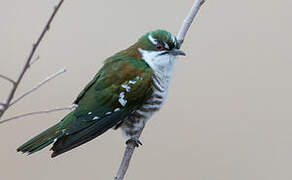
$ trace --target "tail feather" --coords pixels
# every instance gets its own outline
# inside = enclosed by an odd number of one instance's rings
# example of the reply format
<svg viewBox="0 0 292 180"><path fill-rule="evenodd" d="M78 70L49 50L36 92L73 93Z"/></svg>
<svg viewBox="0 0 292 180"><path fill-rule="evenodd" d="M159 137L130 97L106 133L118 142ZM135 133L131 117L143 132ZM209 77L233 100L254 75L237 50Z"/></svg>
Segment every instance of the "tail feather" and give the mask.
<svg viewBox="0 0 292 180"><path fill-rule="evenodd" d="M82 130L75 133L63 136L57 140L54 144L52 148L53 152L51 156L52 158L57 156L68 151L81 145L97 137L102 134L106 131L111 128L119 122L119 117L118 113L116 113L109 117L106 117L100 120L95 122L88 127Z"/></svg>
<svg viewBox="0 0 292 180"><path fill-rule="evenodd" d="M71 112L61 121L57 124L51 127L30 140L22 145L16 150L21 152L31 154L40 150L53 143L53 147L51 149L53 152L51 158L59 155L83 144L102 134L109 129L116 125L120 120L120 112L113 113L111 116L107 116L102 118L98 121L94 121L85 119L79 119L76 122L76 118L73 113Z"/></svg>
<svg viewBox="0 0 292 180"><path fill-rule="evenodd" d="M55 141L59 138L63 136L63 134L64 134L60 128L59 123L53 126L36 136L19 147L17 149L18 153L19 151L21 152L31 154L40 150L44 148L49 145Z"/></svg>

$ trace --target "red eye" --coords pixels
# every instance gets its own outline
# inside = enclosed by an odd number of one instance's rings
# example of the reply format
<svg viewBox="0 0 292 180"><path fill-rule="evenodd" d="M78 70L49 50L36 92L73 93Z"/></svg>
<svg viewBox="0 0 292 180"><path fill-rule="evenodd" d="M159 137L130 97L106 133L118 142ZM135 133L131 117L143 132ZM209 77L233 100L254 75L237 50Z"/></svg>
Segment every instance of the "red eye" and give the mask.
<svg viewBox="0 0 292 180"><path fill-rule="evenodd" d="M158 50L164 50L164 48L161 44L157 44L156 47Z"/></svg>

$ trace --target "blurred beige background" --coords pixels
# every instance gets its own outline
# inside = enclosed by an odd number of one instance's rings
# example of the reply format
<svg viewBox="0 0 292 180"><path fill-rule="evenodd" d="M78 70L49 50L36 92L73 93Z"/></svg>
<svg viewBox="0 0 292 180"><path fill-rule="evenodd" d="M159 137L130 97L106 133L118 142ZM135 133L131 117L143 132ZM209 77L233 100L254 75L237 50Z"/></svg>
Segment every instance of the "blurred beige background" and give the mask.
<svg viewBox="0 0 292 180"><path fill-rule="evenodd" d="M142 136L143 146L135 151L126 179L131 180L167 179L172 180L185 179L204 180L292 180L292 93L292 57L291 53L292 37L292 0L277 1L267 0L229 0L221 1L209 0L200 11L188 34L182 47L188 55L180 59L175 70L167 101L163 109L150 120ZM4 118L26 112L47 109L69 105L80 91L98 70L105 58L135 42L143 33L159 28L166 29L176 34L193 1L146 0L142 1L132 0L117 1L109 0L89 0L85 1L67 0L62 7L36 54L40 54L40 60L29 71L25 77L18 92L20 94L59 69L66 67L68 72L43 87L23 100L8 111ZM102 136L72 151L54 159L50 158L49 148L28 157L16 152L16 148L30 138L61 119L68 112L60 112L50 114L33 116L13 121L0 126L0 180L30 179L35 180L64 179L77 180L103 180L112 179L118 168L124 148L124 140L119 131L109 131ZM47 0L31 0L25 1L11 0L3 2L0 8L0 65L0 73L15 78L23 65L33 43L39 35L53 8L57 1ZM9 90L10 84L0 79L0 99L4 100Z"/></svg>

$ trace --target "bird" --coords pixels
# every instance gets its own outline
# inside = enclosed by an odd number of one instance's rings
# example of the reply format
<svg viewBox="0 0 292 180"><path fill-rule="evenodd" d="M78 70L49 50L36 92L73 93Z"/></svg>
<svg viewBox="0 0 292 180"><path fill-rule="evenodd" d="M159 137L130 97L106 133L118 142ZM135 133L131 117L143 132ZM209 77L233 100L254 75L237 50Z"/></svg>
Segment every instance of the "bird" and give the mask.
<svg viewBox="0 0 292 180"><path fill-rule="evenodd" d="M184 52L180 50L181 44L176 37L166 30L159 29L143 34L138 41L126 49L122 50L105 60L103 65L93 78L84 88L73 102L75 108L56 124L29 140L18 148L17 151L29 155L38 151L53 143L51 156L52 158L73 149L101 135L111 128L116 129L121 129L128 142L133 141L137 147L142 144L139 139L139 131L144 128L147 121L154 113L160 109L166 98L170 81L178 56L185 56Z"/></svg>

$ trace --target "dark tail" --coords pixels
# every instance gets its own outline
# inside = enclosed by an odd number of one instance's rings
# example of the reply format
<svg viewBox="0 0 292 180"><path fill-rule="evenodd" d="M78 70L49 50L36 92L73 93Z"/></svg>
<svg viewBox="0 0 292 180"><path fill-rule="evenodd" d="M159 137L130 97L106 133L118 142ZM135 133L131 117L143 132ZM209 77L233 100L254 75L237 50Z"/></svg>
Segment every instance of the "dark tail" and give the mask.
<svg viewBox="0 0 292 180"><path fill-rule="evenodd" d="M98 121L92 121L79 119L79 120L75 122L76 118L71 111L62 121L48 129L30 140L18 148L17 151L22 151L20 152L31 154L40 150L44 148L54 142L54 146L50 149L53 151L51 158L59 155L83 144L87 142L100 135L106 131L111 128L119 122L120 116L118 112L114 113L110 116L102 118Z"/></svg>
<svg viewBox="0 0 292 180"><path fill-rule="evenodd" d="M64 135L64 133L60 127L58 122L58 124L57 124L53 126L36 136L19 147L17 149L18 153L19 151L21 152L31 154L36 152L44 148L52 143Z"/></svg>
<svg viewBox="0 0 292 180"><path fill-rule="evenodd" d="M62 136L62 137L57 140L54 144L51 150L53 150L51 157L55 157L61 154L81 145L93 139L102 134L106 131L111 128L118 123L119 120L118 115L113 114L113 115L102 119L99 121L93 121L93 123L89 126L83 129L71 134Z"/></svg>

